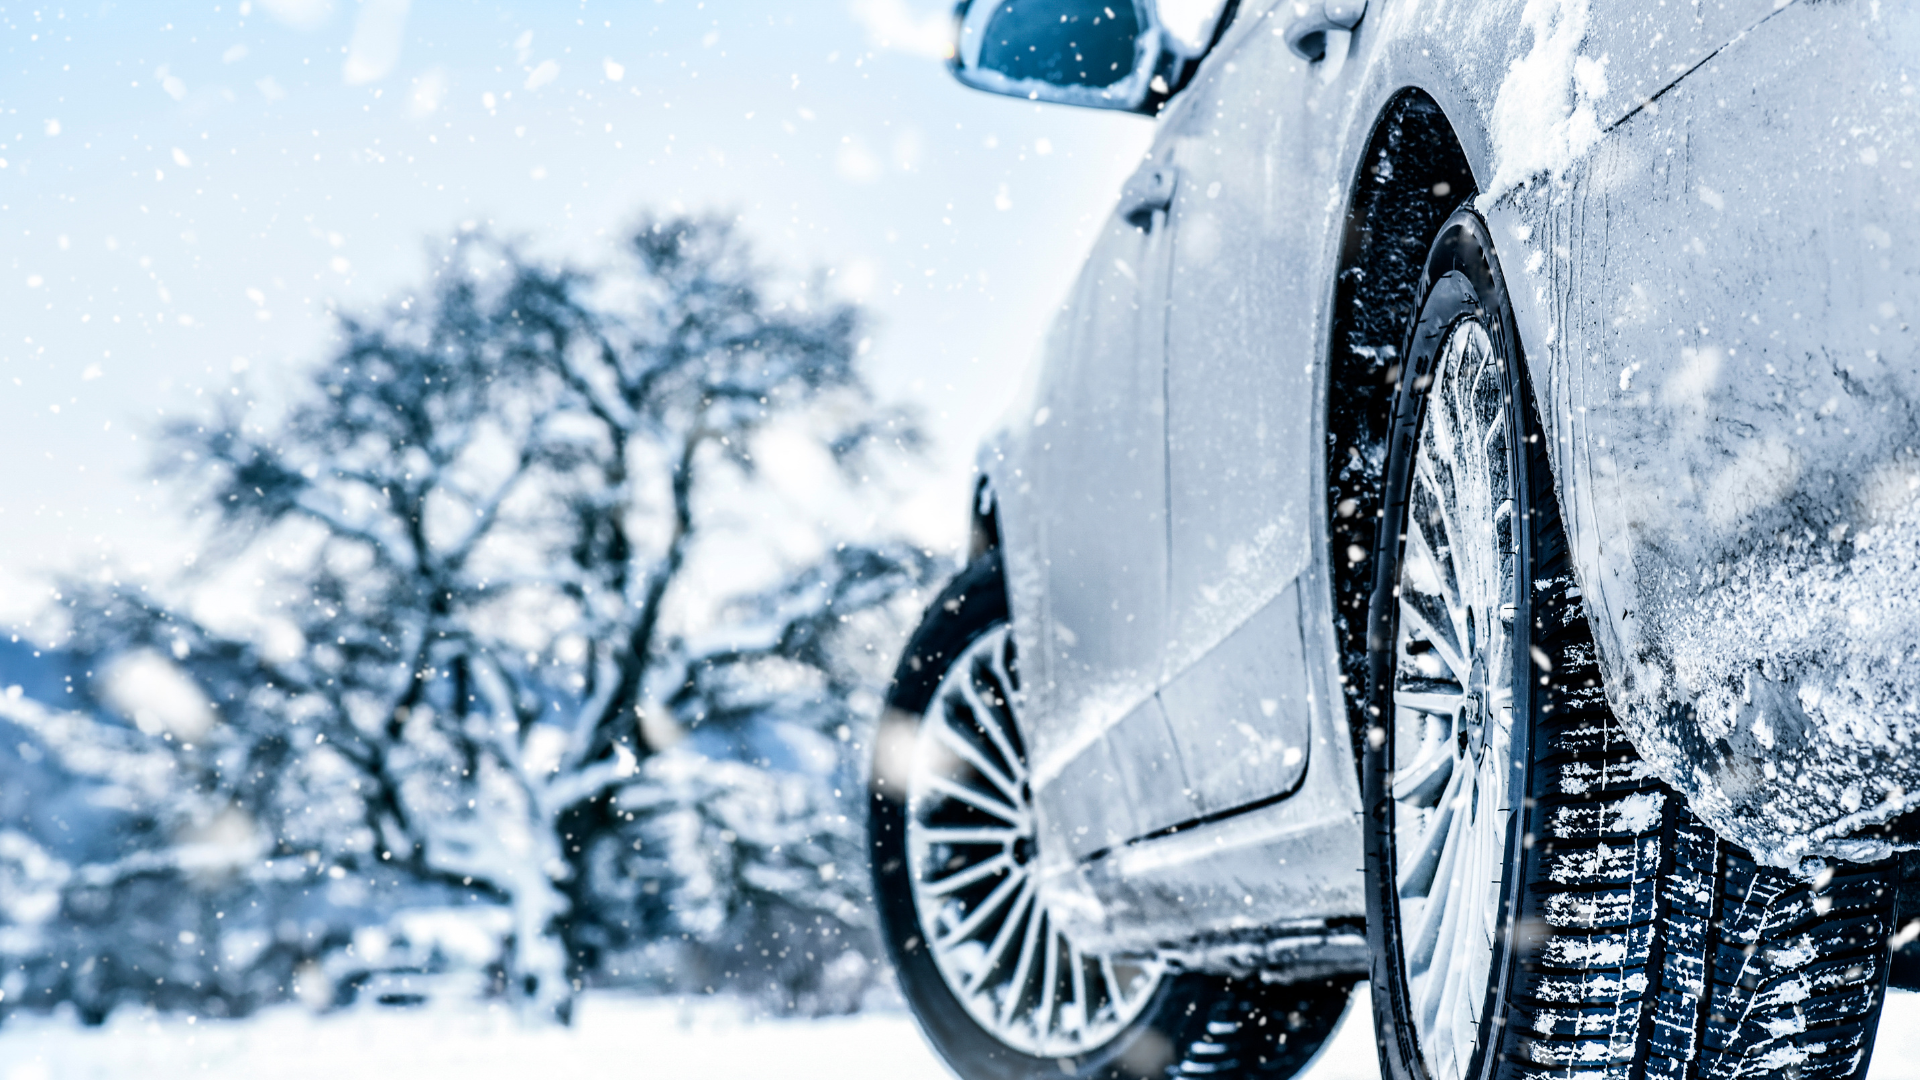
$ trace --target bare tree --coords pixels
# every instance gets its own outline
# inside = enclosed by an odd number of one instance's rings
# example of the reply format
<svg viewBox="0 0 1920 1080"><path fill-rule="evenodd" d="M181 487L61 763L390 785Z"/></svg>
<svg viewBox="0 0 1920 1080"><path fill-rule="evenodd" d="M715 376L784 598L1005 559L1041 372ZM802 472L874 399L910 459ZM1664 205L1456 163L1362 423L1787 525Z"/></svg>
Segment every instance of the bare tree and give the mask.
<svg viewBox="0 0 1920 1080"><path fill-rule="evenodd" d="M637 782L661 732L730 708L811 710L816 727L844 729L857 676L826 647L853 615L886 607L928 578L931 559L906 544L841 542L824 560L722 610L756 614L761 637L687 637L691 556L713 515L750 504L769 431L832 464L832 488L857 493L877 458L918 447L914 425L875 402L856 368L860 317L805 282L777 292L732 224L718 218L645 220L609 269L545 266L482 234L450 241L426 298L406 298L375 319L342 318L343 344L280 418L262 424L243 411L170 429L168 470L198 485L225 580L255 583L256 630L222 634L139 591L110 589L76 600L81 645L91 656L168 656L193 674L219 721L193 741L164 731L196 791L231 801L262 827L269 859L373 881L403 877L509 907L513 922L502 962L507 987L533 1010L566 1017L578 978L621 917L596 907L590 860L628 837L648 802L614 797ZM808 673L762 685L749 676L772 663Z"/></svg>

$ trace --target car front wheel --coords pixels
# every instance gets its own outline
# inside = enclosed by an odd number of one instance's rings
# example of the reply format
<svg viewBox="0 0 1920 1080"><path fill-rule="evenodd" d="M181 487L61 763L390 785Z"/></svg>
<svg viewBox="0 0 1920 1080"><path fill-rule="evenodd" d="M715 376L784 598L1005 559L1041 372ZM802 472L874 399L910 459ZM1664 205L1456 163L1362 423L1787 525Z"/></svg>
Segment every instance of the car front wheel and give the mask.
<svg viewBox="0 0 1920 1080"><path fill-rule="evenodd" d="M1608 703L1555 497L1545 442L1526 385L1511 309L1484 222L1467 209L1447 220L1427 259L1389 438L1387 484L1368 625L1369 678L1363 773L1375 1014L1384 1071L1391 1080L1492 1080L1511 1077L1855 1077L1864 1075L1885 989L1893 894L1879 867L1833 866L1810 881L1766 866L1714 836L1637 755Z"/></svg>

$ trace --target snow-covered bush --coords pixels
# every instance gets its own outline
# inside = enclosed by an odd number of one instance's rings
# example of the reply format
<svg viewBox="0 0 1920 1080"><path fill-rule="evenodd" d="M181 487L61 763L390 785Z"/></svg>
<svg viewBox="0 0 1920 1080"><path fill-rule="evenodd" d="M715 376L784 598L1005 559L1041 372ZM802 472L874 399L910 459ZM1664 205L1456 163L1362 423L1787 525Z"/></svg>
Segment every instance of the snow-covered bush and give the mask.
<svg viewBox="0 0 1920 1080"><path fill-rule="evenodd" d="M678 748L649 761L644 782L624 789L615 805L637 816L623 871L663 900L665 939L681 941L673 985L691 992L733 991L753 996L778 1011L843 1012L856 1008L878 972L878 957L867 893L863 828L820 777L780 772L738 762L717 762Z"/></svg>

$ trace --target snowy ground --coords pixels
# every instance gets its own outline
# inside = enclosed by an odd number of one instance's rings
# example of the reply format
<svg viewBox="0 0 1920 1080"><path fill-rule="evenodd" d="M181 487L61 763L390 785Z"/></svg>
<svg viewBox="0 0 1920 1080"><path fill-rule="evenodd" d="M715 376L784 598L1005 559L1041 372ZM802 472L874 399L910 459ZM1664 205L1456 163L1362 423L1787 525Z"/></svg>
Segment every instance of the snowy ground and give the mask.
<svg viewBox="0 0 1920 1080"><path fill-rule="evenodd" d="M894 1012L823 1021L753 1021L726 1007L705 1002L689 1007L654 999L591 995L572 1030L526 1028L507 1016L475 1008L431 1012L371 1011L315 1016L295 1007L277 1010L245 1022L203 1022L120 1014L102 1028L88 1029L57 1019L14 1019L0 1032L0 1080L120 1080L124 1077L316 1080L389 1076L417 1080L516 1080L533 1075L616 1075L615 1070L644 1077L698 1077L702 1080L762 1080L776 1071L784 1080L938 1080L946 1075L906 1015ZM1884 1014L1871 1080L1920 1080L1920 994L1894 993ZM1370 1021L1361 995L1335 1038L1303 1080L1378 1080Z"/></svg>

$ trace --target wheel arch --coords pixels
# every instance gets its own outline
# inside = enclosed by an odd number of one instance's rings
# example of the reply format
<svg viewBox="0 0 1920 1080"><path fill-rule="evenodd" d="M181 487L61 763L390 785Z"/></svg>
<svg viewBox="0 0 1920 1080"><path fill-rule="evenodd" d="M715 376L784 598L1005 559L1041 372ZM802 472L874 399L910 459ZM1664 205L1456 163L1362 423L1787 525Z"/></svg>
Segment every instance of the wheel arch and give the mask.
<svg viewBox="0 0 1920 1080"><path fill-rule="evenodd" d="M1365 148L1355 164L1329 317L1323 475L1331 607L1356 764L1360 761L1366 670L1366 630L1375 521L1381 509L1386 460L1386 440L1407 332L1418 300L1418 283L1428 250L1449 214L1476 190L1466 149L1440 104L1424 89L1409 86L1392 93L1375 118Z"/></svg>

